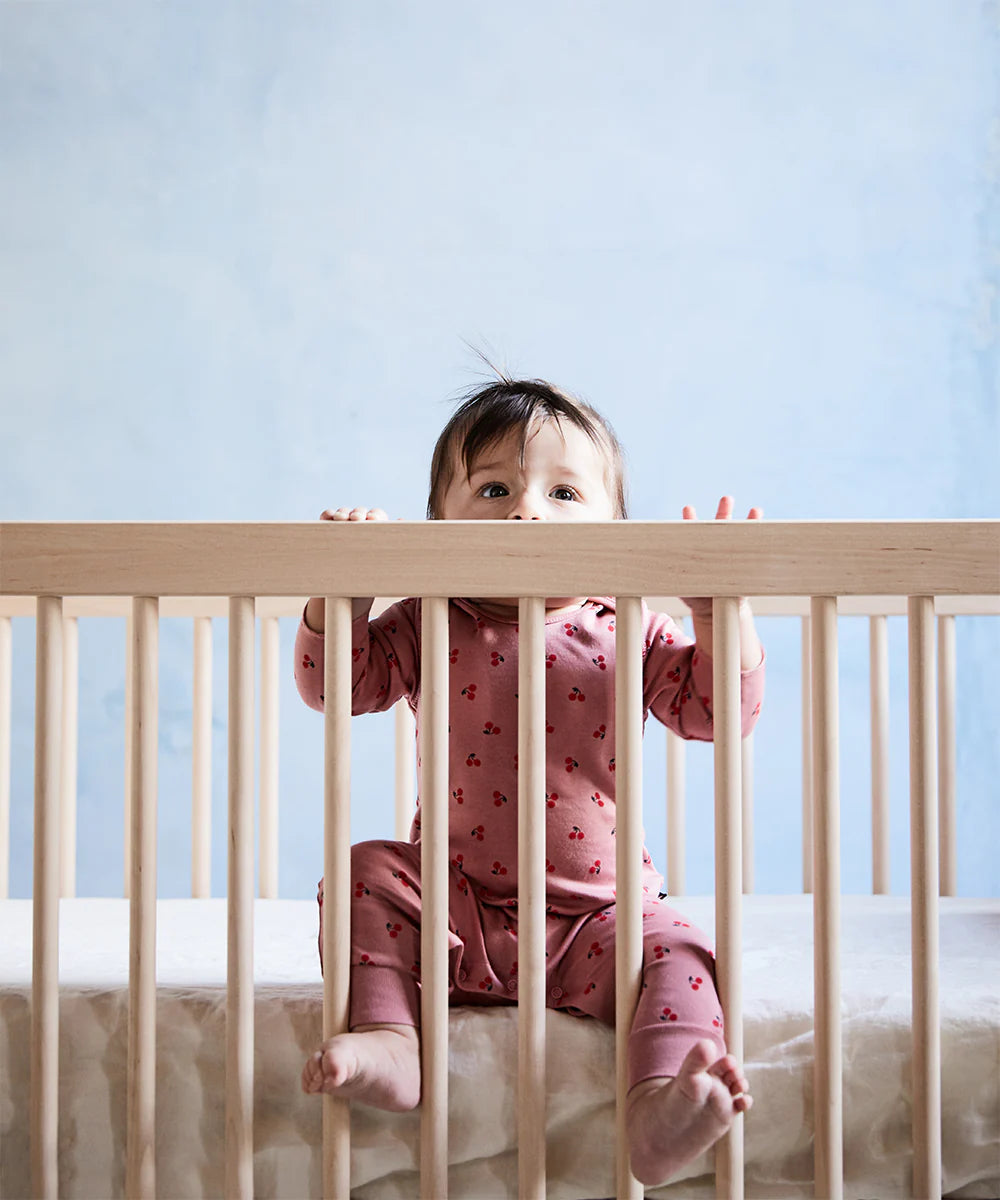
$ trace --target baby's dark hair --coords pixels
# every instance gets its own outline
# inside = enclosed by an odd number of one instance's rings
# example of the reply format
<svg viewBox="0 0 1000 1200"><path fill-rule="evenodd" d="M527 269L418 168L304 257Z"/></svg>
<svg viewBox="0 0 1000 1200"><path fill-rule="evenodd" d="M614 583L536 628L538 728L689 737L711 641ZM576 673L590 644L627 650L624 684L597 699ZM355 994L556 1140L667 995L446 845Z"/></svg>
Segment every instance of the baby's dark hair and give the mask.
<svg viewBox="0 0 1000 1200"><path fill-rule="evenodd" d="M569 423L582 431L606 454L609 493L613 499L616 519L627 519L624 455L615 433L606 419L588 404L541 379L515 380L493 367L498 377L496 381L468 392L438 438L432 457L427 519L440 519L442 502L458 465L468 476L481 453L513 431L519 433L521 456L535 422L550 420Z"/></svg>

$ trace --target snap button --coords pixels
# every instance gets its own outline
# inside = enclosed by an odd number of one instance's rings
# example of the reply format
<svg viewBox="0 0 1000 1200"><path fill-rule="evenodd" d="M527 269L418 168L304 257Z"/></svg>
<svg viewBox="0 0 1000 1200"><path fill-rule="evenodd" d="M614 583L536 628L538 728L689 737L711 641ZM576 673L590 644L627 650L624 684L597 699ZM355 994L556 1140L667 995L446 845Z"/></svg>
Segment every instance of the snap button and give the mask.
<svg viewBox="0 0 1000 1200"><path fill-rule="evenodd" d="M559 987L553 987L550 992L551 997L555 999L559 999L564 995L563 990Z"/></svg>
<svg viewBox="0 0 1000 1200"><path fill-rule="evenodd" d="M459 972L459 980L462 982L466 981L468 975L466 970L462 969Z"/></svg>
<svg viewBox="0 0 1000 1200"><path fill-rule="evenodd" d="M513 978L508 980L507 985L506 983L507 990L512 992L517 989L517 981Z"/></svg>

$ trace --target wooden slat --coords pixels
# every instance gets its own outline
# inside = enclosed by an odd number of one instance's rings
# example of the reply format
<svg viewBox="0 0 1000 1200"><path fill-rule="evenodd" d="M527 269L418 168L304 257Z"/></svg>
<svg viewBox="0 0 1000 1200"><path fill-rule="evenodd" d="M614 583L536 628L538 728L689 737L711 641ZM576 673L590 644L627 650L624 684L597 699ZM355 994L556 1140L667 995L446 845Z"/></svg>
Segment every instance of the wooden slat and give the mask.
<svg viewBox="0 0 1000 1200"><path fill-rule="evenodd" d="M63 655L60 759L60 896L69 898L75 896L77 803L79 679L78 624L76 619L63 615Z"/></svg>
<svg viewBox="0 0 1000 1200"><path fill-rule="evenodd" d="M35 726L35 811L33 879L33 957L31 1027L31 1153L33 1193L41 1200L54 1200L58 1192L58 1111L59 1021L58 991L59 865L59 751L62 650L62 611L60 598L40 595L37 604Z"/></svg>
<svg viewBox="0 0 1000 1200"><path fill-rule="evenodd" d="M914 596L909 599L908 636L909 674L912 971L913 1101L913 1195L918 1196L941 1196L941 1081L939 992L938 865L933 606L929 596Z"/></svg>
<svg viewBox="0 0 1000 1200"><path fill-rule="evenodd" d="M685 785L685 749L683 739L667 729L666 736L667 837L667 875L666 886L670 896L684 895L686 886L685 863L685 842L686 838L685 823L686 808Z"/></svg>
<svg viewBox="0 0 1000 1200"><path fill-rule="evenodd" d="M394 827L397 840L408 841L415 807L414 796L415 766L415 723L413 714L407 702L403 700L394 705L394 732L395 744L394 767Z"/></svg>
<svg viewBox="0 0 1000 1200"><path fill-rule="evenodd" d="M162 596L160 603L160 618L227 617L229 600L223 596ZM864 595L838 596L838 616L906 615L906 595ZM127 596L69 596L64 602L64 615L78 617L125 617L131 601ZM1000 595L955 594L935 597L935 615L1000 615ZM809 596L750 595L751 607L757 616L808 616L810 603ZM301 616L306 600L303 596L260 596L256 601L258 618L269 616L296 618ZM35 601L32 595L0 596L0 617L35 617ZM647 607L652 611L663 611L678 620L688 616L690 611L677 597L646 596ZM393 600L377 596L371 611L375 616L385 609Z"/></svg>
<svg viewBox="0 0 1000 1200"><path fill-rule="evenodd" d="M131 833L132 817L132 807L131 803L134 713L133 676L134 634L134 618L131 599L126 617L125 638L124 770L123 858L124 862L123 898L130 899L132 871L132 837Z"/></svg>
<svg viewBox="0 0 1000 1200"><path fill-rule="evenodd" d="M254 716L254 600L243 595L230 598L229 629L228 777L229 848L228 861L228 929L226 1039L226 1195L249 1200L253 1195L254 983L253 978L254 808L253 720Z"/></svg>
<svg viewBox="0 0 1000 1200"><path fill-rule="evenodd" d="M752 894L754 890L754 832L753 809L753 774L754 750L753 733L742 740L741 751L741 786L742 806L741 811L742 833L742 894Z"/></svg>
<svg viewBox="0 0 1000 1200"><path fill-rule="evenodd" d="M546 777L545 607L542 598L530 598L519 602L518 683L518 1137L519 1196L527 1200L545 1200L546 1190L545 1016L546 1012L545 907Z"/></svg>
<svg viewBox="0 0 1000 1200"><path fill-rule="evenodd" d="M351 634L352 605L349 598L327 597L325 602L324 691L324 835L323 961L324 965L323 1016L323 1041L348 1031L349 1024L350 950L351 733L351 693L352 671ZM350 1192L350 1110L347 1100L327 1094L323 1098L323 1195L329 1200L340 1200Z"/></svg>
<svg viewBox="0 0 1000 1200"><path fill-rule="evenodd" d="M812 692L811 629L810 616L802 617L801 628L801 721L802 823L802 894L810 894L813 890L813 776L812 753Z"/></svg>
<svg viewBox="0 0 1000 1200"><path fill-rule="evenodd" d="M938 635L938 788L940 839L939 869L940 873L940 895L955 896L957 891L956 775L956 659L955 620L953 616L939 616L937 621Z"/></svg>
<svg viewBox="0 0 1000 1200"><path fill-rule="evenodd" d="M643 630L640 598L620 595L616 598L615 635L615 707L616 933L616 1098L617 1200L639 1200L645 1192L630 1170L626 1123L628 1083L628 1044L641 986L643 953L642 934L642 664Z"/></svg>
<svg viewBox="0 0 1000 1200"><path fill-rule="evenodd" d="M421 1196L446 1200L448 1187L448 874L448 721L449 717L448 666L448 600L435 596L422 601L421 646L421 719L420 742L421 848L421 1047L422 1069L421 1134Z"/></svg>
<svg viewBox="0 0 1000 1200"><path fill-rule="evenodd" d="M889 685L887 619L882 614L870 617L870 722L871 746L872 894L890 894L889 755Z"/></svg>
<svg viewBox="0 0 1000 1200"><path fill-rule="evenodd" d="M824 1200L839 1200L843 1193L843 1145L842 1064L840 1010L840 857L837 668L837 616L835 598L823 596L812 599L812 697L814 937L815 1054L814 1097L815 1157L815 1196Z"/></svg>
<svg viewBox="0 0 1000 1200"><path fill-rule="evenodd" d="M130 946L127 1099L126 1196L155 1198L156 978L156 938L158 695L158 606L156 598L136 597L132 604L132 687L130 808L131 814Z"/></svg>
<svg viewBox="0 0 1000 1200"><path fill-rule="evenodd" d="M192 720L192 872L191 893L193 898L208 898L211 894L212 744L212 714L213 658L211 617L195 617L193 624L193 697Z"/></svg>
<svg viewBox="0 0 1000 1200"><path fill-rule="evenodd" d="M0 616L0 900L9 897L10 841L10 811L12 712L12 639L11 618Z"/></svg>
<svg viewBox="0 0 1000 1200"><path fill-rule="evenodd" d="M1000 521L626 522L555 524L544 522L314 522L294 524L5 523L0 526L0 594L30 594L319 595L334 592L345 577L363 594L483 594L507 597L585 594L665 595L674 590L686 595L756 595L960 593L1000 594Z"/></svg>
<svg viewBox="0 0 1000 1200"><path fill-rule="evenodd" d="M279 816L278 797L279 775L279 622L277 617L263 617L260 621L261 664L260 668L259 829L259 896L274 899L278 896L278 828Z"/></svg>
<svg viewBox="0 0 1000 1200"><path fill-rule="evenodd" d="M715 804L715 920L717 975L719 995L724 1015L727 1049L742 1065L744 1053L742 998L742 847L740 660L739 614L737 599L716 597L713 608L713 717ZM724 1138L715 1145L716 1196L728 1200L742 1200L744 1193L743 1167L744 1159L743 1121L737 1118Z"/></svg>

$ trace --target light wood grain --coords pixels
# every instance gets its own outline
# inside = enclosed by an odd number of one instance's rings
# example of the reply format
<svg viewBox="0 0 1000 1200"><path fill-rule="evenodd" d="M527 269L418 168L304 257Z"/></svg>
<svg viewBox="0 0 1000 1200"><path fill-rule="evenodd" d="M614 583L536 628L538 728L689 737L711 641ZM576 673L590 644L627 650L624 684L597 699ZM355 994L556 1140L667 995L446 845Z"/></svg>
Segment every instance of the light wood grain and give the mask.
<svg viewBox="0 0 1000 1200"><path fill-rule="evenodd" d="M742 894L752 894L754 890L754 796L753 792L754 780L754 742L752 733L741 741L741 811L742 833Z"/></svg>
<svg viewBox="0 0 1000 1200"><path fill-rule="evenodd" d="M642 671L643 628L640 598L620 595L616 598L615 633L615 816L616 826L615 961L617 1197L621 1200L640 1200L645 1191L631 1173L626 1126L626 1097L628 1093L628 1044L641 987L643 954L642 933Z"/></svg>
<svg viewBox="0 0 1000 1200"><path fill-rule="evenodd" d="M887 619L883 614L870 617L870 711L871 757L872 885L873 894L889 894L890 887L889 758L889 673Z"/></svg>
<svg viewBox="0 0 1000 1200"><path fill-rule="evenodd" d="M938 640L938 696L937 713L938 735L938 791L940 851L939 855L940 895L954 897L957 893L957 802L956 719L956 648L955 617L947 615L937 618Z"/></svg>
<svg viewBox="0 0 1000 1200"><path fill-rule="evenodd" d="M324 878L323 919L323 1041L344 1033L349 1029L351 864L351 684L352 680L351 603L349 598L327 597L325 603L324 694L324 823L323 846ZM348 1101L331 1095L323 1096L323 1195L329 1200L350 1196L350 1111Z"/></svg>
<svg viewBox="0 0 1000 1200"><path fill-rule="evenodd" d="M58 597L42 596L38 599L36 638L34 858L33 867L33 953L31 1025L31 1093L30 1126L33 1194L41 1200L54 1200L58 1193L58 1086L59 1064L58 938L59 839L59 751L62 650L62 607Z"/></svg>
<svg viewBox="0 0 1000 1200"><path fill-rule="evenodd" d="M940 1196L942 1191L941 1144L941 1091L939 984L938 823L935 718L935 671L933 607L929 596L912 596L909 601L908 638L910 739L911 929L913 1076L913 1196Z"/></svg>
<svg viewBox="0 0 1000 1200"><path fill-rule="evenodd" d="M834 597L813 597L811 614L813 809L815 1060L814 1066L815 1194L818 1200L840 1200L843 1194L843 1138L842 1059L840 1012L840 902L839 737L837 675L837 617Z"/></svg>
<svg viewBox="0 0 1000 1200"><path fill-rule="evenodd" d="M131 811L129 1017L127 1089L126 1195L154 1200L156 1192L155 1154L156 1030L156 932L158 708L158 607L156 598L136 597L132 603L132 682L130 807Z"/></svg>
<svg viewBox="0 0 1000 1200"><path fill-rule="evenodd" d="M811 623L809 615L804 615L801 622L801 772L802 812L802 894L810 894L813 890L813 777L812 754L812 674Z"/></svg>
<svg viewBox="0 0 1000 1200"><path fill-rule="evenodd" d="M12 703L12 639L11 618L0 616L0 899L8 899L9 891L10 848L10 818Z"/></svg>
<svg viewBox="0 0 1000 1200"><path fill-rule="evenodd" d="M60 896L68 898L75 896L76 872L77 822L78 727L79 709L79 648L77 619L63 615L63 654L60 758Z"/></svg>
<svg viewBox="0 0 1000 1200"><path fill-rule="evenodd" d="M254 982L253 975L254 800L253 724L254 720L254 620L253 599L243 596L230 598L229 625L228 790L229 837L227 906L228 928L226 1030L226 1197L251 1200L253 1193Z"/></svg>
<svg viewBox="0 0 1000 1200"><path fill-rule="evenodd" d="M448 652L449 644L448 602L444 599L423 599L421 623L421 728L420 732L421 858L421 1045L422 1079L420 1176L421 1196L446 1200L448 1188L448 894L448 807L449 793L448 748L449 692Z"/></svg>
<svg viewBox="0 0 1000 1200"><path fill-rule="evenodd" d="M715 828L715 904L717 976L719 996L724 1016L727 1047L739 1063L743 1063L742 962L742 845L740 658L738 601L733 598L716 598L713 607L713 705ZM737 1117L726 1136L715 1145L716 1196L728 1200L742 1200L744 1152L743 1121Z"/></svg>
<svg viewBox="0 0 1000 1200"><path fill-rule="evenodd" d="M208 898L211 894L212 745L212 713L213 659L211 617L199 616L193 620L193 696L192 719L192 872L191 894L193 898Z"/></svg>
<svg viewBox="0 0 1000 1200"><path fill-rule="evenodd" d="M544 600L532 597L519 602L518 683L518 1075L518 1167L519 1195L544 1200L546 1193L546 1170L545 1023L546 1004L545 921L546 749L545 645Z"/></svg>
<svg viewBox="0 0 1000 1200"><path fill-rule="evenodd" d="M261 898L275 899L278 895L279 808L278 803L279 769L279 623L276 617L266 616L260 619L260 695L259 710L260 732L259 763L259 878L258 891Z"/></svg>
<svg viewBox="0 0 1000 1200"><path fill-rule="evenodd" d="M335 593L347 578L359 594L538 596L574 594L687 595L807 595L1000 593L1000 521L908 522L626 522L555 524L544 522L315 522L295 524L7 523L0 525L0 594L294 595Z"/></svg>

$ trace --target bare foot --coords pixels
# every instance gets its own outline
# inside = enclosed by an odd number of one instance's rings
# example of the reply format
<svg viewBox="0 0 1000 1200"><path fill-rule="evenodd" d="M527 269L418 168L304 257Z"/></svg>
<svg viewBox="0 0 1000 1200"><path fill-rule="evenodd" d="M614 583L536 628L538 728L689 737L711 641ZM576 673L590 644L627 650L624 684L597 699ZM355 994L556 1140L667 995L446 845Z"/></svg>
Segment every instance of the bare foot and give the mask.
<svg viewBox="0 0 1000 1200"><path fill-rule="evenodd" d="M728 1054L716 1059L717 1047L710 1040L700 1040L690 1050L676 1078L652 1078L638 1084L629 1092L627 1122L632 1172L641 1183L651 1186L662 1183L707 1149L726 1133L736 1115L748 1111L752 1104L747 1082L733 1056Z"/></svg>
<svg viewBox="0 0 1000 1200"><path fill-rule="evenodd" d="M383 1110L395 1112L409 1111L419 1105L421 1084L419 1042L416 1029L412 1026L395 1025L391 1026L360 1026L352 1032L338 1035L327 1041L306 1061L302 1074L302 1089L307 1093L330 1093L346 1099L359 1101Z"/></svg>

